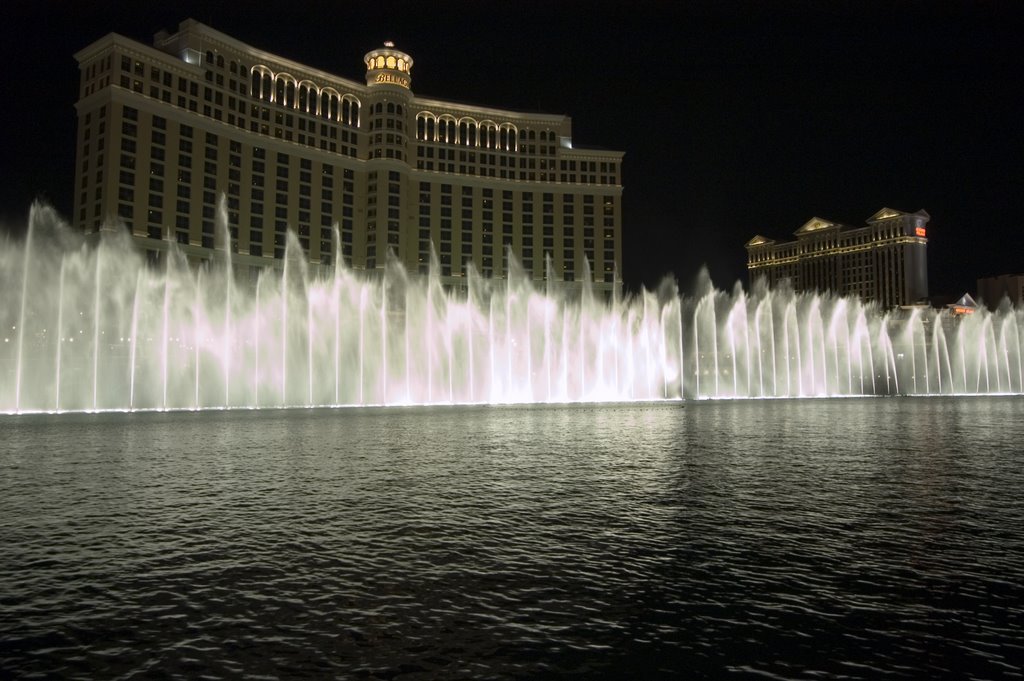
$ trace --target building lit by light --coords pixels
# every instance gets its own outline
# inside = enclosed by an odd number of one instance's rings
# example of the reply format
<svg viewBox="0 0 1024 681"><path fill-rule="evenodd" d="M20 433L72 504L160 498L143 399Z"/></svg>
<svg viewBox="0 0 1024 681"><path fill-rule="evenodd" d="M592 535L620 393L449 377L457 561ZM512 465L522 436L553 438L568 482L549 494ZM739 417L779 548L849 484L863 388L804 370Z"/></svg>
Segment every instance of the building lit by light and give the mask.
<svg viewBox="0 0 1024 681"><path fill-rule="evenodd" d="M759 235L747 242L749 280L763 278L769 286L775 287L787 282L796 291L827 291L844 296L854 296L866 301L874 301L885 307L913 305L926 300L928 296L927 255L927 226L930 216L923 209L911 214L885 207L868 219L865 227L852 227L815 217L795 231L796 241L780 242Z"/></svg>
<svg viewBox="0 0 1024 681"><path fill-rule="evenodd" d="M392 252L410 272L427 272L434 248L444 284L460 287L471 266L484 275L501 278L509 273L511 250L529 278L540 282L549 276L571 288L591 279L596 289L609 292L621 285L622 152L590 149L573 143L570 117L467 105L414 95L412 87L413 58L390 43L364 54L365 82L350 80L259 50L193 20L185 20L175 33L159 32L151 46L111 33L75 54L80 70L74 221L88 233L120 223L154 260L173 243L192 260L207 259L226 245L216 226L220 196L224 196L234 263L253 272L282 262L289 230L294 231L311 264L330 267L337 252L354 269L381 270Z"/></svg>

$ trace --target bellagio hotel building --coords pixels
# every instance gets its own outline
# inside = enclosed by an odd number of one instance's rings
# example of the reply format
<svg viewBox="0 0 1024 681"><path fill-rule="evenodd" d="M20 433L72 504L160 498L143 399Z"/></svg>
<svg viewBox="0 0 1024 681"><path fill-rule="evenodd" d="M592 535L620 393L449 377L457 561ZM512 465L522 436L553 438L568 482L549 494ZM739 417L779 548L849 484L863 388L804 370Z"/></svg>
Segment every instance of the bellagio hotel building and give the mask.
<svg viewBox="0 0 1024 681"><path fill-rule="evenodd" d="M176 33L158 32L151 47L112 33L75 54L80 70L74 222L87 233L122 224L154 260L174 242L195 263L227 247L216 225L220 197L224 195L234 263L253 272L282 263L288 230L294 231L311 264L330 267L337 251L355 269L380 270L391 252L412 272L428 272L433 246L445 285L460 287L471 265L484 276L502 278L508 273L510 250L529 278L539 282L549 276L573 288L589 277L598 291L611 292L621 285L621 152L575 147L569 117L465 105L412 94L412 57L387 44L364 55L365 82L353 81L259 50L193 20L185 20Z"/></svg>

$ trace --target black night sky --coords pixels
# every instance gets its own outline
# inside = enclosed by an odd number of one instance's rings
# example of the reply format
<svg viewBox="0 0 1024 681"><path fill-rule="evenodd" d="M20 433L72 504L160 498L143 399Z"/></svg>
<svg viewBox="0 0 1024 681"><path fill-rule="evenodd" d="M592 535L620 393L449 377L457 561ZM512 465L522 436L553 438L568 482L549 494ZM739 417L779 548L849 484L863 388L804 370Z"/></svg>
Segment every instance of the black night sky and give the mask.
<svg viewBox="0 0 1024 681"><path fill-rule="evenodd" d="M624 274L628 287L652 286L672 272L686 289L703 263L721 288L745 277L745 242L757 233L784 240L813 215L858 226L882 206L931 213L929 253L930 287L933 294L973 293L977 276L1024 271L1017 212L1024 184L1021 23L1012 2L821 2L799 1L685 2L265 2L92 3L12 0L3 11L4 106L0 160L0 221L8 231L23 229L30 201L40 196L69 216L72 199L77 69L73 53L110 31L150 44L154 33L190 16L254 46L354 80L363 78L362 54L389 39L415 59L413 90L422 95L515 110L533 110L573 116L575 144L624 150Z"/></svg>

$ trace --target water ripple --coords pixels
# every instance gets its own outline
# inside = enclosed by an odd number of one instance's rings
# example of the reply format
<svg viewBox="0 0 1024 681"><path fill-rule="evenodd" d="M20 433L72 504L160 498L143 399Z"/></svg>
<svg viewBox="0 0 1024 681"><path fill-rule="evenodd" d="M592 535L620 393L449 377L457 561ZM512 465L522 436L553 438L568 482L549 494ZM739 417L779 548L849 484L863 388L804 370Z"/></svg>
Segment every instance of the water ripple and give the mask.
<svg viewBox="0 0 1024 681"><path fill-rule="evenodd" d="M770 678L1019 678L1024 656L1024 510L1021 442L1024 404L1019 398L712 403L661 405L72 415L4 418L0 467L0 674L26 678L325 678L411 679L594 676L629 678L748 676Z"/></svg>

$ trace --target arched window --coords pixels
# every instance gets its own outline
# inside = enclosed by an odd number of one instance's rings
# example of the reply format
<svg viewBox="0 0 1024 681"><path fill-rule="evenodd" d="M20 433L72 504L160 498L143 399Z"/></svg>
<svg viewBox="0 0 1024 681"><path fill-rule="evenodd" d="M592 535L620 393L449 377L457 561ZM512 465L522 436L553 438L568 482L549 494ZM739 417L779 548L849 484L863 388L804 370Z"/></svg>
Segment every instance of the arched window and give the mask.
<svg viewBox="0 0 1024 681"><path fill-rule="evenodd" d="M456 143L457 124L454 118L449 115L443 115L438 121L438 141L445 143Z"/></svg>
<svg viewBox="0 0 1024 681"><path fill-rule="evenodd" d="M261 65L253 66L252 73L252 97L268 101L273 101L273 74L269 69Z"/></svg>
<svg viewBox="0 0 1024 681"><path fill-rule="evenodd" d="M291 108L295 108L297 104L297 83L295 79L288 74L276 74L275 78L274 95L274 100L277 104Z"/></svg>
<svg viewBox="0 0 1024 681"><path fill-rule="evenodd" d="M317 114L318 95L317 88L315 84L309 81L303 81L299 87L299 109L304 112L310 114Z"/></svg>
<svg viewBox="0 0 1024 681"><path fill-rule="evenodd" d="M480 123L480 146L484 148L492 149L497 147L497 128L496 124L490 121L485 121Z"/></svg>
<svg viewBox="0 0 1024 681"><path fill-rule="evenodd" d="M320 116L333 121L339 120L340 108L340 94L336 91L330 88L324 88L320 97L320 108L319 112Z"/></svg>
<svg viewBox="0 0 1024 681"><path fill-rule="evenodd" d="M430 112L424 111L417 114L417 139L425 141L435 141L436 119Z"/></svg>
<svg viewBox="0 0 1024 681"><path fill-rule="evenodd" d="M517 131L514 125L505 122L501 127L502 139L501 148L507 151L515 151L517 148Z"/></svg>
<svg viewBox="0 0 1024 681"><path fill-rule="evenodd" d="M340 120L345 124L354 127L359 127L359 113L360 105L358 99L349 93L343 96L341 104L341 116Z"/></svg>
<svg viewBox="0 0 1024 681"><path fill-rule="evenodd" d="M475 126L471 119L464 119L459 123L458 130L458 143L470 146L475 146L476 141Z"/></svg>

